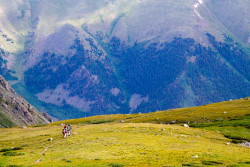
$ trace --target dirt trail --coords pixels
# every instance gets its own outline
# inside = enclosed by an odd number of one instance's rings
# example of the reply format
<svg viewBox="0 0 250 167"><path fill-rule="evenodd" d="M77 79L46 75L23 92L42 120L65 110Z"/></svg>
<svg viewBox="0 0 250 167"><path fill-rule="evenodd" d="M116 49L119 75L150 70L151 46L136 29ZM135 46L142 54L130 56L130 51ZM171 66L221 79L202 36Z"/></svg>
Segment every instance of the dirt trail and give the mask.
<svg viewBox="0 0 250 167"><path fill-rule="evenodd" d="M37 161L36 159L36 163L40 161L43 157L44 155L45 150L46 151L51 147L57 143L63 139L61 139L52 144L46 147L42 153L40 154L42 155Z"/></svg>
<svg viewBox="0 0 250 167"><path fill-rule="evenodd" d="M48 149L56 144L62 140L63 139L59 139L59 140L52 144L46 147L41 153L41 157L37 160L36 159L35 163L41 162L40 161L44 156L46 154L44 154ZM75 131L80 127L78 127L73 131Z"/></svg>

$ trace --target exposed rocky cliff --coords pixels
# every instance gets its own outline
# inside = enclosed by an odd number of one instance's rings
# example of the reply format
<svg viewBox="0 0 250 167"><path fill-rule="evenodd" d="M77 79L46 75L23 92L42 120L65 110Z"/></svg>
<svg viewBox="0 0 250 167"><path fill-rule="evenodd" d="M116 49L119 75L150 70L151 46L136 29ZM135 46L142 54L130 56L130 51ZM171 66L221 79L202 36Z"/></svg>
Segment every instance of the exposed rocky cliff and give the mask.
<svg viewBox="0 0 250 167"><path fill-rule="evenodd" d="M14 90L10 87L7 81L1 76L0 77L0 127L7 127L22 126L27 125L42 124L46 124L52 122L52 120L47 113L41 113L38 111L24 99L20 96L16 94Z"/></svg>

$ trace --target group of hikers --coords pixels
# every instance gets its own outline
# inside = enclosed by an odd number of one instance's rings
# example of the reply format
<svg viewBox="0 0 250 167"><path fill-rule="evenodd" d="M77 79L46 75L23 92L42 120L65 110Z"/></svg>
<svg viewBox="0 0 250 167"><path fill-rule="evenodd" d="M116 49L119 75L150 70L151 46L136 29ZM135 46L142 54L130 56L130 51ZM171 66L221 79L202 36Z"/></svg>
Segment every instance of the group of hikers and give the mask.
<svg viewBox="0 0 250 167"><path fill-rule="evenodd" d="M63 138L65 138L69 136L70 136L72 128L71 124L66 125L68 126L65 125L62 131L63 135Z"/></svg>

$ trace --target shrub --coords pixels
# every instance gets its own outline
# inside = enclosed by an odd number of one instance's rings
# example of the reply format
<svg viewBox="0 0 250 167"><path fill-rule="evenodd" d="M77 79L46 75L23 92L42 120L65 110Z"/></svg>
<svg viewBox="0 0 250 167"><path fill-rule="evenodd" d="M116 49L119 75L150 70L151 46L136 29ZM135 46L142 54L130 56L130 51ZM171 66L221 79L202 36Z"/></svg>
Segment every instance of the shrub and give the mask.
<svg viewBox="0 0 250 167"><path fill-rule="evenodd" d="M19 155L17 156L24 155L26 154L23 152L17 154Z"/></svg>
<svg viewBox="0 0 250 167"><path fill-rule="evenodd" d="M21 147L15 147L13 148L4 148L0 150L0 152L5 152L15 150L21 150L23 148Z"/></svg>
<svg viewBox="0 0 250 167"><path fill-rule="evenodd" d="M61 159L64 161L70 163L72 163L72 160L68 160L64 158L65 159Z"/></svg>
<svg viewBox="0 0 250 167"><path fill-rule="evenodd" d="M12 151L7 151L2 154L5 156L16 156L25 155L25 153L23 152L19 153Z"/></svg>
<svg viewBox="0 0 250 167"><path fill-rule="evenodd" d="M182 164L182 166L186 166L195 167L200 167L201 165L197 163L184 163L186 164Z"/></svg>
<svg viewBox="0 0 250 167"><path fill-rule="evenodd" d="M223 162L217 161L202 161L202 164L205 165L216 165L223 164Z"/></svg>
<svg viewBox="0 0 250 167"><path fill-rule="evenodd" d="M38 125L33 125L33 127L42 127L46 125L44 124L36 124Z"/></svg>
<svg viewBox="0 0 250 167"><path fill-rule="evenodd" d="M99 120L95 121L89 121L90 124L99 124L112 122L112 120Z"/></svg>
<svg viewBox="0 0 250 167"><path fill-rule="evenodd" d="M244 140L246 138L239 136L234 136L231 134L225 134L224 136L227 138L238 140Z"/></svg>
<svg viewBox="0 0 250 167"><path fill-rule="evenodd" d="M4 148L0 150L0 152L12 151L11 150L13 149L11 148Z"/></svg>
<svg viewBox="0 0 250 167"><path fill-rule="evenodd" d="M240 164L250 164L250 161L245 161L247 162L237 162Z"/></svg>
<svg viewBox="0 0 250 167"><path fill-rule="evenodd" d="M107 166L116 167L122 167L126 165L119 163L112 163Z"/></svg>
<svg viewBox="0 0 250 167"><path fill-rule="evenodd" d="M12 150L21 150L23 148L21 147L16 147L12 148Z"/></svg>
<svg viewBox="0 0 250 167"><path fill-rule="evenodd" d="M64 162L72 163L72 160L67 160Z"/></svg>
<svg viewBox="0 0 250 167"><path fill-rule="evenodd" d="M6 153L5 151L3 155L8 156L18 156L18 153L11 151L6 151Z"/></svg>
<svg viewBox="0 0 250 167"><path fill-rule="evenodd" d="M242 143L245 141L243 140L233 139L232 142L233 143L237 144Z"/></svg>
<svg viewBox="0 0 250 167"><path fill-rule="evenodd" d="M215 122L222 121L224 119L222 118L218 118L213 121Z"/></svg>

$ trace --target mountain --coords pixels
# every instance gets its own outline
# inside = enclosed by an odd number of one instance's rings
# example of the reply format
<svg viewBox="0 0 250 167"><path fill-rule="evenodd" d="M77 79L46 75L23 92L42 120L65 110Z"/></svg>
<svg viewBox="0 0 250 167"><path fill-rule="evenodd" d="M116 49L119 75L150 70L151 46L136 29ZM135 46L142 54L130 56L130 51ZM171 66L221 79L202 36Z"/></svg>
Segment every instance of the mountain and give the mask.
<svg viewBox="0 0 250 167"><path fill-rule="evenodd" d="M97 1L81 0L45 1L2 0L0 4L1 13L0 17L1 67L1 74L9 80L15 90L33 104L39 111L46 112L58 119L66 119L94 115L122 113L148 112L172 108L194 106L249 96L250 77L249 72L249 57L250 49L249 2L245 0L190 0L170 1L132 0L103 0Z"/></svg>
<svg viewBox="0 0 250 167"><path fill-rule="evenodd" d="M54 122L50 124L42 126L30 126L25 129L15 128L5 128L0 131L0 166L28 166L49 167L70 166L99 167L152 166L156 167L171 166L216 166L220 167L231 166L236 166L245 167L249 166L249 148L250 133L249 129L250 113L250 98L234 100L203 106L189 108L175 109L142 114L118 114L106 115ZM62 129L64 124L72 124L72 132L70 136L62 139Z"/></svg>
<svg viewBox="0 0 250 167"><path fill-rule="evenodd" d="M52 120L48 115L47 113L41 113L39 112L31 105L20 96L15 93L15 92L9 85L1 75L0 77L0 127L7 127L22 126L26 125L43 124L47 124L51 122L52 122Z"/></svg>

